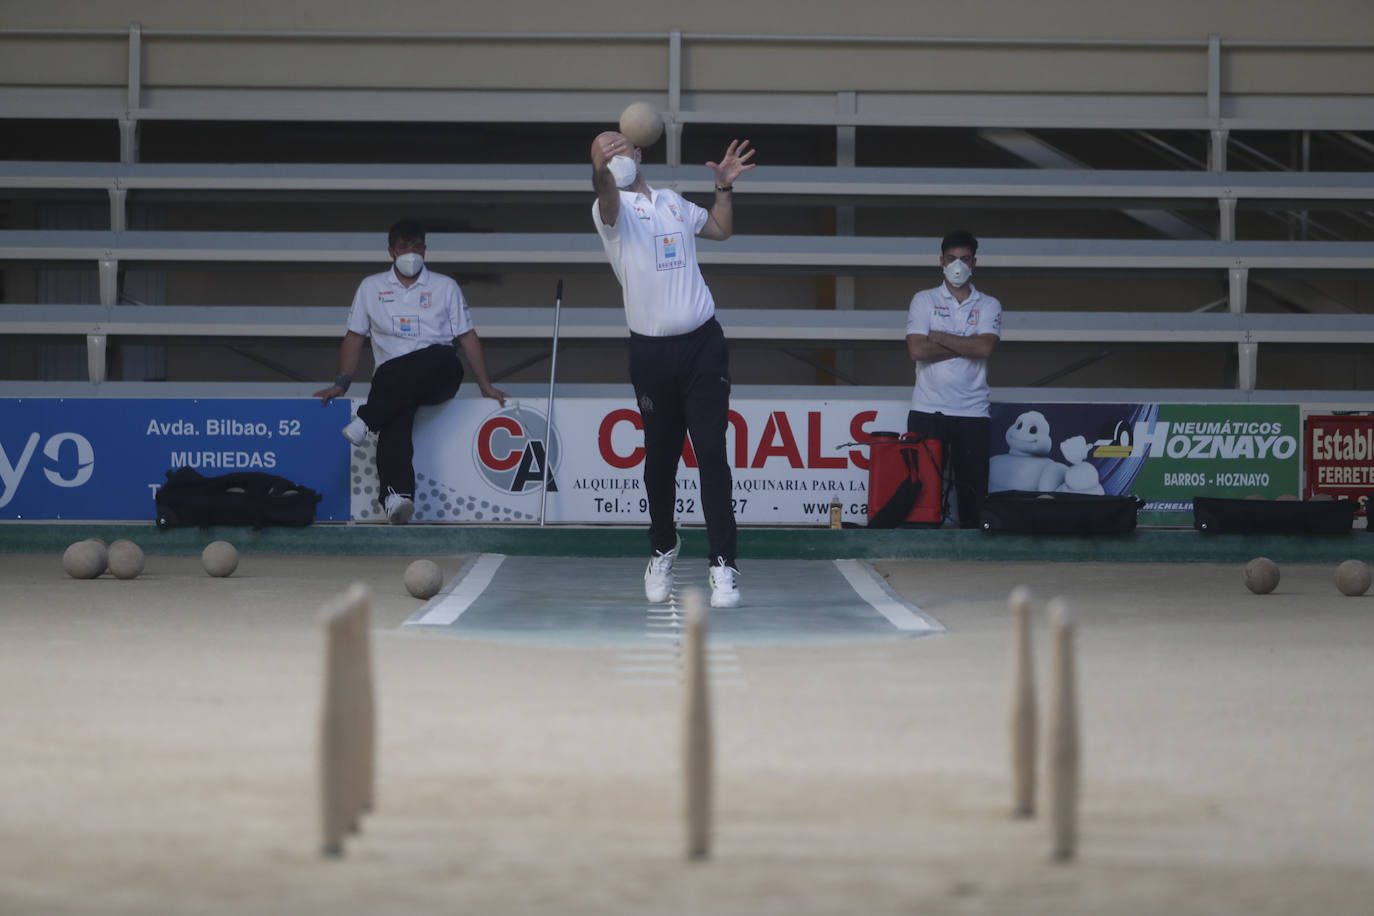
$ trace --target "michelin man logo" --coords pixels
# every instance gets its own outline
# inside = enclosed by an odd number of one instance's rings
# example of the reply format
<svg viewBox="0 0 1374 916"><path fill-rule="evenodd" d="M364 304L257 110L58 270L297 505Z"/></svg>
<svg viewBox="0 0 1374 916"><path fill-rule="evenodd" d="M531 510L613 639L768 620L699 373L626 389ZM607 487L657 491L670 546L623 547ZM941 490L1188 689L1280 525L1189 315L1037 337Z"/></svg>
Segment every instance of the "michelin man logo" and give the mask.
<svg viewBox="0 0 1374 916"><path fill-rule="evenodd" d="M1074 436L1060 443L1060 450L1068 464L1061 463L1049 457L1053 447L1048 420L1040 411L1029 411L1020 415L1004 434L1009 449L1006 454L992 456L989 463L989 492L1012 490L1040 492L1074 492L1100 495L1104 493L1097 468L1087 460L1094 447L1111 444L1100 440L1091 444L1082 436Z"/></svg>
<svg viewBox="0 0 1374 916"><path fill-rule="evenodd" d="M550 435L547 415L521 404L507 405L491 415L481 424L474 445L474 464L487 483L504 494L518 494L538 491L543 482L545 462L548 461L548 492L557 492L556 471L561 462L561 444L555 428Z"/></svg>

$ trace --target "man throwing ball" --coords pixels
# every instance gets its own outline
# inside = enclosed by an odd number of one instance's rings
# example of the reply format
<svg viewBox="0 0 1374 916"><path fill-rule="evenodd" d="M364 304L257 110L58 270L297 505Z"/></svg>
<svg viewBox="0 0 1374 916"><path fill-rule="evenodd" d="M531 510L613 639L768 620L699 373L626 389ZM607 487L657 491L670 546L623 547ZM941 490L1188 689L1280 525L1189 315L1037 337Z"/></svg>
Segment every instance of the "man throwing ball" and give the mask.
<svg viewBox="0 0 1374 916"><path fill-rule="evenodd" d="M591 215L622 290L630 341L630 374L645 433L644 483L649 504L651 557L644 576L646 598L653 603L668 600L672 586L672 567L680 546L675 524L676 472L687 434L699 465L701 502L709 539L711 606L719 608L736 607L740 600L736 554L737 533L732 504L732 479L725 444L730 387L727 346L715 313L714 301L696 262L696 236L722 241L731 237L733 221L732 192L735 179L754 166L748 140L731 142L720 162L705 163L715 174L715 197L709 212L670 190L650 188L640 171L641 150L614 131L599 134L590 147L596 196Z"/></svg>

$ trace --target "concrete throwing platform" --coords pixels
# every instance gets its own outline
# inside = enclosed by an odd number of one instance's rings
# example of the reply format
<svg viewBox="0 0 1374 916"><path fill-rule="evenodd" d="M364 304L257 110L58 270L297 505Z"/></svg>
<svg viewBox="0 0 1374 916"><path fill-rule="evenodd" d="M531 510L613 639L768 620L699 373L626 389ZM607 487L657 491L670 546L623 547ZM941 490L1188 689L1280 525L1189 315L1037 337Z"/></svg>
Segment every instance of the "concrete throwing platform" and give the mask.
<svg viewBox="0 0 1374 916"><path fill-rule="evenodd" d="M675 583L669 602L650 605L643 594L643 559L547 558L486 553L476 556L432 599L404 624L456 636L537 645L661 649L674 645L681 631L685 589L701 588L704 600L710 600L705 559L678 559L673 571ZM738 608L710 610L709 639L713 645L788 645L845 642L927 635L944 631L944 627L892 591L881 576L864 560L759 560L742 564L740 582L742 601Z"/></svg>

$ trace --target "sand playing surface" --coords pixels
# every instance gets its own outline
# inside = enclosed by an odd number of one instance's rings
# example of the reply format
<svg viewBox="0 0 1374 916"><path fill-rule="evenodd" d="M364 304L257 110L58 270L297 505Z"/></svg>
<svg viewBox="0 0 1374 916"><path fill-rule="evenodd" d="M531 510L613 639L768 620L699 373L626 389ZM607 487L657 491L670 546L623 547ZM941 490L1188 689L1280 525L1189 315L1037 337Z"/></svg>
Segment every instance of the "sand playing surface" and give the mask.
<svg viewBox="0 0 1374 916"><path fill-rule="evenodd" d="M683 861L677 689L626 683L611 649L521 647L400 629L420 604L403 590L402 573L411 558L244 556L232 579L210 579L194 557L150 556L141 579L76 581L64 576L57 556L0 555L0 914L476 913L680 914L1095 913L1356 914L1374 911L1374 596L1341 597L1326 566L1286 566L1277 592L1258 598L1243 588L1239 566L876 562L894 587L949 629L944 636L784 648L739 647L736 683L714 689L717 781L715 855L705 864ZM1023 582L1042 599L1062 594L1078 613L1084 780L1080 856L1071 865L1050 864L1047 820L1011 820L1007 734L1009 633L1005 596ZM322 602L355 580L371 587L379 733L378 807L340 861L319 857L314 759L323 650L315 616ZM1047 641L1038 605L1036 648L1043 711ZM450 576L463 558L435 558Z"/></svg>

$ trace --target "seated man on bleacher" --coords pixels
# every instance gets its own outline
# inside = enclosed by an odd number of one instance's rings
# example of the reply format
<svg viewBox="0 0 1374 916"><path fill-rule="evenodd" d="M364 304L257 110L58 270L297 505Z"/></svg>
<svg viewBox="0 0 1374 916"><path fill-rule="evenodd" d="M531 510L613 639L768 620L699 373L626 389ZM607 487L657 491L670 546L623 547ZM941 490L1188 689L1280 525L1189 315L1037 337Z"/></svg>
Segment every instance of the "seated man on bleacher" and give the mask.
<svg viewBox="0 0 1374 916"><path fill-rule="evenodd" d="M404 219L392 226L388 236L388 251L394 266L362 280L353 300L340 353L340 372L331 386L314 393L325 403L346 393L356 370L365 338L372 336L375 364L368 400L342 432L354 445L361 445L370 431L378 432L376 456L381 506L391 524L406 524L414 513L413 423L418 407L441 404L456 395L464 374L454 343L461 347L482 394L504 404L507 394L489 382L482 348L461 289L451 277L429 271L424 265L425 232L417 222Z"/></svg>

